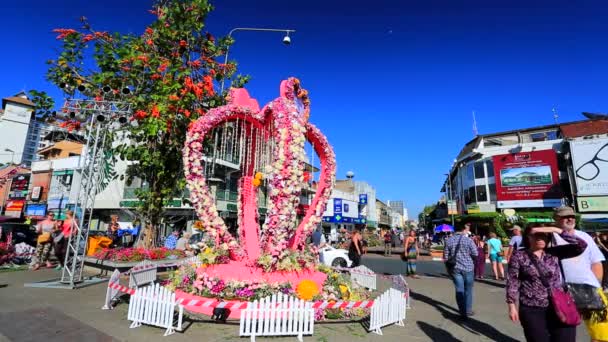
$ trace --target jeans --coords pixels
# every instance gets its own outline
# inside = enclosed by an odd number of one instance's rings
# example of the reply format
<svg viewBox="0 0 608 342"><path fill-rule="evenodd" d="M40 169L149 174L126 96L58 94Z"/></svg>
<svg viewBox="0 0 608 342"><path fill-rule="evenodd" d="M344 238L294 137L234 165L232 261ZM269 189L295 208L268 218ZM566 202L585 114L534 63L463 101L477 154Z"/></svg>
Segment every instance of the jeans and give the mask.
<svg viewBox="0 0 608 342"><path fill-rule="evenodd" d="M390 242L388 243L385 242L385 246L384 255L386 256L390 256L392 253L392 246Z"/></svg>
<svg viewBox="0 0 608 342"><path fill-rule="evenodd" d="M452 275L452 279L454 283L456 300L461 316L465 317L472 312L473 293L474 275L474 271L466 271L455 269Z"/></svg>

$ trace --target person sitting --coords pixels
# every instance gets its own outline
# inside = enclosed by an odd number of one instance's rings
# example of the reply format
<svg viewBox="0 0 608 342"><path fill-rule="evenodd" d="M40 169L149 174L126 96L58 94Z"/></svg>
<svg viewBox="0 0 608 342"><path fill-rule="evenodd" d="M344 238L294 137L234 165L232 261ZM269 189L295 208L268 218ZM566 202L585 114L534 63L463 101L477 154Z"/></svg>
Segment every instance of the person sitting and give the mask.
<svg viewBox="0 0 608 342"><path fill-rule="evenodd" d="M182 237L177 240L177 243L175 249L178 250L183 250L187 256L193 256L194 252L191 247L189 242L191 235L190 233L184 233Z"/></svg>
<svg viewBox="0 0 608 342"><path fill-rule="evenodd" d="M176 249L180 233L179 230L174 230L165 240L164 247L171 250Z"/></svg>
<svg viewBox="0 0 608 342"><path fill-rule="evenodd" d="M111 221L108 227L107 233L107 237L111 239L112 241L111 248L118 247L116 246L120 245L121 239L118 234L119 229L120 227L118 221L118 216L116 215L111 215Z"/></svg>

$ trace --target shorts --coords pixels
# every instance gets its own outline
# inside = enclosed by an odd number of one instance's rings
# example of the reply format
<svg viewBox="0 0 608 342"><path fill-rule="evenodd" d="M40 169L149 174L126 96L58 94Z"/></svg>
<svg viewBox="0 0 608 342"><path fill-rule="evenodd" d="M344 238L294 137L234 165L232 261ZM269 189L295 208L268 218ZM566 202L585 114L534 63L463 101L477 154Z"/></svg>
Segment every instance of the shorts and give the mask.
<svg viewBox="0 0 608 342"><path fill-rule="evenodd" d="M495 262L502 263L503 259L503 257L498 255L497 253L491 253L489 257L491 262Z"/></svg>

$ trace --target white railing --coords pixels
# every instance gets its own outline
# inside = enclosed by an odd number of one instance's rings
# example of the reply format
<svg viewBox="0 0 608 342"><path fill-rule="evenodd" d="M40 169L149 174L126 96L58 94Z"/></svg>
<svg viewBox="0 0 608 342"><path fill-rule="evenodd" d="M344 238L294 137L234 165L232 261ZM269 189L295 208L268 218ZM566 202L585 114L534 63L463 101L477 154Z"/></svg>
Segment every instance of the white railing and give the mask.
<svg viewBox="0 0 608 342"><path fill-rule="evenodd" d="M128 320L132 321L130 328L135 328L145 324L166 328L164 336L172 335L176 330L182 331L183 306L178 304L175 299L175 294L157 283L149 286L137 289L130 300L128 311ZM178 308L177 324L174 328L174 316L176 305Z"/></svg>
<svg viewBox="0 0 608 342"><path fill-rule="evenodd" d="M157 264L153 263L148 260L145 260L135 265L130 271L129 284L129 288L135 288L144 286L155 282L157 277Z"/></svg>
<svg viewBox="0 0 608 342"><path fill-rule="evenodd" d="M404 326L404 321L406 318L406 308L407 304L403 293L391 288L385 292L379 297L375 299L371 311L369 329L367 329L382 336L381 328L387 325L395 323L400 326Z"/></svg>
<svg viewBox="0 0 608 342"><path fill-rule="evenodd" d="M303 341L303 335L312 335L314 331L314 310L311 302L307 302L296 298L279 293L247 304L247 308L241 311L240 324L240 336L251 336L251 341L255 341L255 336L297 336L299 341Z"/></svg>
<svg viewBox="0 0 608 342"><path fill-rule="evenodd" d="M361 265L356 267L349 270L351 276L351 280L361 286L366 288L370 290L376 290L377 286L377 278L375 273L370 269L363 265Z"/></svg>
<svg viewBox="0 0 608 342"><path fill-rule="evenodd" d="M116 268L109 279L108 287L106 293L106 297L104 302L104 306L101 308L104 310L112 310L113 308L111 301L118 295L119 291L120 290L112 287L111 288L111 284L115 284L119 283L120 277L120 273Z"/></svg>

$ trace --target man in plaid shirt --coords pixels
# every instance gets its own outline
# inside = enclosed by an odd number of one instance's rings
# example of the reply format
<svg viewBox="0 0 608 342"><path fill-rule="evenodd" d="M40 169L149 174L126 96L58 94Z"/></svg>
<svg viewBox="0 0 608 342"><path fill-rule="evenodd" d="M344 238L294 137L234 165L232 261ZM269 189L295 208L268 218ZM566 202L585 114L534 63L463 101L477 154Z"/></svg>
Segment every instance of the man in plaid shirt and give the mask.
<svg viewBox="0 0 608 342"><path fill-rule="evenodd" d="M447 240L444 249L444 262L454 256L456 264L451 275L456 291L456 301L458 305L461 316L464 319L475 314L472 310L474 275L474 261L478 254L477 248L472 240L468 237L470 228L470 223L466 223L462 229L452 237Z"/></svg>

